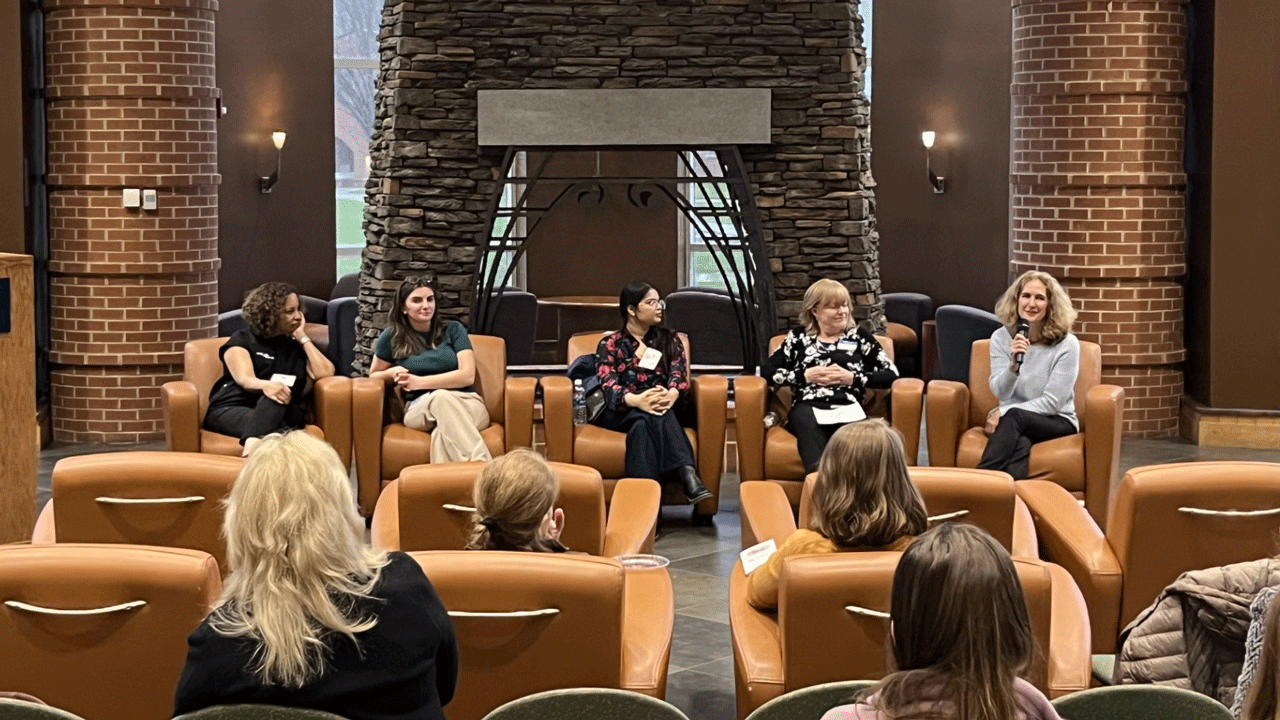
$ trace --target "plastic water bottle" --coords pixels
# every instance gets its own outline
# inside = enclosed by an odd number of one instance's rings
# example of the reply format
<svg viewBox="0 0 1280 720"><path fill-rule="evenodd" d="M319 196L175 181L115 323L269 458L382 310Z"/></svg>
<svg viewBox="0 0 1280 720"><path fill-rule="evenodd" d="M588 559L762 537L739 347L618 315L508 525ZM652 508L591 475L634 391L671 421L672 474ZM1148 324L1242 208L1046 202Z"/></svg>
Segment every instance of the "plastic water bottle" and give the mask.
<svg viewBox="0 0 1280 720"><path fill-rule="evenodd" d="M781 417L777 412L771 411L764 416L764 425L766 429L772 428L781 424Z"/></svg>
<svg viewBox="0 0 1280 720"><path fill-rule="evenodd" d="M581 379L574 379L572 402L573 406L573 420L575 425L584 425L587 421L587 412L584 387Z"/></svg>

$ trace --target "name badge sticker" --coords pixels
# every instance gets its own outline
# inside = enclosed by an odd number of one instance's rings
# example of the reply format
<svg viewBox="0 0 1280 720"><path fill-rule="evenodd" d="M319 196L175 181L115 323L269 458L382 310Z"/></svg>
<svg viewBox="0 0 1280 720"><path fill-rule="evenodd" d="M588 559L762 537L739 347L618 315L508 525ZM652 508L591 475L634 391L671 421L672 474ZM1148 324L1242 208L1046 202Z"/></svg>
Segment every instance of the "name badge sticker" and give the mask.
<svg viewBox="0 0 1280 720"><path fill-rule="evenodd" d="M276 382L292 387L296 381L297 377L291 374L275 373L270 377L270 382Z"/></svg>
<svg viewBox="0 0 1280 720"><path fill-rule="evenodd" d="M744 574L749 575L756 569L762 565L778 550L775 541L771 538L763 542L759 543L741 551L740 556L743 564Z"/></svg>
<svg viewBox="0 0 1280 720"><path fill-rule="evenodd" d="M662 356L661 352L653 348L647 348L641 357L639 363L639 367L643 369L650 370L655 369Z"/></svg>
<svg viewBox="0 0 1280 720"><path fill-rule="evenodd" d="M852 353L857 351L857 345L853 340L847 339L838 340L837 347L838 350Z"/></svg>

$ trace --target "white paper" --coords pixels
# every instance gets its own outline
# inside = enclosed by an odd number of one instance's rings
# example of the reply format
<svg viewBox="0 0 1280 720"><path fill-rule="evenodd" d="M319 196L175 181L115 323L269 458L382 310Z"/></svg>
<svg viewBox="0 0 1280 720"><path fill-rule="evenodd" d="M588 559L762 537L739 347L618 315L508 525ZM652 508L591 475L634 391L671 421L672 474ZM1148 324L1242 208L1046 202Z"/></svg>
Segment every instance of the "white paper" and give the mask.
<svg viewBox="0 0 1280 720"><path fill-rule="evenodd" d="M275 373L270 377L270 382L277 382L285 385L291 388L296 381L296 376L291 374Z"/></svg>
<svg viewBox="0 0 1280 720"><path fill-rule="evenodd" d="M757 544L741 551L740 556L743 564L744 574L749 575L756 569L762 565L778 550L775 541L771 538L763 542Z"/></svg>
<svg viewBox="0 0 1280 720"><path fill-rule="evenodd" d="M853 403L828 409L814 408L813 411L816 422L821 425L844 424L866 419L865 413L859 404Z"/></svg>
<svg viewBox="0 0 1280 720"><path fill-rule="evenodd" d="M639 367L643 369L650 370L655 369L662 356L660 352L653 348L647 348L643 354L639 362Z"/></svg>

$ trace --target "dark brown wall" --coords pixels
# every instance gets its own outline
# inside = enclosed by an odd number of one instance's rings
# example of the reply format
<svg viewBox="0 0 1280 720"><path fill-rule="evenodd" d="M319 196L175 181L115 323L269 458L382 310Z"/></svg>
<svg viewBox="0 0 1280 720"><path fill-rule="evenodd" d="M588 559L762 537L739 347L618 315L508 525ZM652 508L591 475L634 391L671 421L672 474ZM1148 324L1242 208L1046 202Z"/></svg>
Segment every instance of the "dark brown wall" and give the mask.
<svg viewBox="0 0 1280 720"><path fill-rule="evenodd" d="M218 158L222 181L219 193L219 252L222 262L219 283L219 305L222 310L238 307L246 291L267 280L282 280L294 283L303 293L327 298L335 281L335 237L333 35L332 0L309 0L303 12L296 3L261 0L220 3L217 18L217 81L229 112L220 120ZM289 133L282 155L281 178L271 195L259 192L259 178L275 169L275 151L269 134L276 128Z"/></svg>
<svg viewBox="0 0 1280 720"><path fill-rule="evenodd" d="M879 2L874 5L871 123L872 167L876 182L882 288L884 292L911 291L929 294L936 305L960 303L989 309L1008 281L1009 115L1011 71L1011 14L1008 2ZM938 135L933 151L934 171L946 177L947 193L935 195L928 181L920 132L933 129Z"/></svg>
<svg viewBox="0 0 1280 720"><path fill-rule="evenodd" d="M1194 398L1215 407L1280 410L1280 384L1272 381L1280 356L1280 315L1276 311L1276 274L1280 264L1280 184L1273 180L1280 163L1280 147L1275 140L1280 116L1280 5L1270 0L1219 0L1198 11L1212 13L1211 23L1198 23L1201 32L1206 24L1212 27L1211 88L1196 87L1196 101L1212 108L1212 123L1199 125L1201 149L1209 138L1208 187L1202 187L1192 206L1191 269L1191 314L1200 322L1188 325L1187 347L1194 348L1188 389Z"/></svg>
<svg viewBox="0 0 1280 720"><path fill-rule="evenodd" d="M0 128L5 128L0 134L0 229L0 252L22 254L27 253L24 230L24 188L22 116L24 101L22 90L22 50L19 2L0 3Z"/></svg>

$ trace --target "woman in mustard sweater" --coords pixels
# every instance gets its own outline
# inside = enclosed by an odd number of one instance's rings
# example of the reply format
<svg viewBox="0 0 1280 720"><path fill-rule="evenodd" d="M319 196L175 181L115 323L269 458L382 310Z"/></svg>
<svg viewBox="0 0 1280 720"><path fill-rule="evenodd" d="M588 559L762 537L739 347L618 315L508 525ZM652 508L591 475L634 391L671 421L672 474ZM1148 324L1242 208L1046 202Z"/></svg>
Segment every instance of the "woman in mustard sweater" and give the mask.
<svg viewBox="0 0 1280 720"><path fill-rule="evenodd" d="M776 608L778 600L778 580L783 560L789 556L850 551L902 550L927 527L927 514L921 497L910 480L902 440L897 432L881 419L870 419L844 425L835 432L822 454L813 493L813 511L809 527L796 530L771 557L748 577L748 600L753 607L768 610Z"/></svg>

